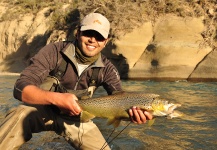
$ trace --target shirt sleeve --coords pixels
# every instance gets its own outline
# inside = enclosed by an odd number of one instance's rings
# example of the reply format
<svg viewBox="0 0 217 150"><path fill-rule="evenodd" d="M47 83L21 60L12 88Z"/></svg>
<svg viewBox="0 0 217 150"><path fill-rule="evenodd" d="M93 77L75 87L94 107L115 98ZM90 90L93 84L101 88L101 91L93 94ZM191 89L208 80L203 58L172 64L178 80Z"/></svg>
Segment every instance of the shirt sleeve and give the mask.
<svg viewBox="0 0 217 150"><path fill-rule="evenodd" d="M108 60L105 64L105 68L103 70L103 86L106 91L107 91L108 95L110 95L119 91L122 91L122 88L120 76L118 71L114 65L109 61Z"/></svg>
<svg viewBox="0 0 217 150"><path fill-rule="evenodd" d="M14 90L14 97L19 100L21 100L22 94L22 90L28 85L33 85L37 86L41 84L45 78L49 75L49 72L55 68L57 60L57 46L54 44L49 44L42 48L35 56L30 59L30 65L22 71L20 76L15 83Z"/></svg>

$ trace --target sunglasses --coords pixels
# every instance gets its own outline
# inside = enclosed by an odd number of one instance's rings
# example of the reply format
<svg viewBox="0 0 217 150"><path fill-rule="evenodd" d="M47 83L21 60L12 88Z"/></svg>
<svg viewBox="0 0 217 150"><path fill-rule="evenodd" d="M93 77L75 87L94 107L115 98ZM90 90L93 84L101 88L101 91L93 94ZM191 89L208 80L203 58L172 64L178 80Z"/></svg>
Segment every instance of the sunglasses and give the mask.
<svg viewBox="0 0 217 150"><path fill-rule="evenodd" d="M96 31L92 30L88 30L84 31L81 31L81 35L87 37L93 37L97 40L95 41L105 41L106 40L101 34Z"/></svg>

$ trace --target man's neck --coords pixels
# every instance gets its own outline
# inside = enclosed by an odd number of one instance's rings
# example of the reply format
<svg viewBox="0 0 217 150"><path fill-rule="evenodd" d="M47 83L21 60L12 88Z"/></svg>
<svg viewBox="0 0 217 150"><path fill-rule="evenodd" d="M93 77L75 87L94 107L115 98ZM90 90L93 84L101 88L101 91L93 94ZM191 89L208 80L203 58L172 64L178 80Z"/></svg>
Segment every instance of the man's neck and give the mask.
<svg viewBox="0 0 217 150"><path fill-rule="evenodd" d="M84 55L80 49L79 49L77 45L75 45L75 55L76 59L79 64L85 64L86 65L94 63L99 57L100 53L99 53L96 55L92 57L88 57Z"/></svg>

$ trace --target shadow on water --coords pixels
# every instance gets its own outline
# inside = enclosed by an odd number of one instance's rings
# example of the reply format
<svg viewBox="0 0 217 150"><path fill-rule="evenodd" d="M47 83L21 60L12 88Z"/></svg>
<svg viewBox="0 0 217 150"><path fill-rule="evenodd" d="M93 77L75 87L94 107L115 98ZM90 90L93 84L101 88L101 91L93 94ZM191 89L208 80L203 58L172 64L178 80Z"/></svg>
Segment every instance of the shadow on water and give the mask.
<svg viewBox="0 0 217 150"><path fill-rule="evenodd" d="M186 115L181 118L167 119L163 117L156 118L155 123L151 126L146 125L148 124L139 125L131 123L110 145L113 150L148 150L163 149L170 150L201 149L214 150L217 146L217 123L216 125L217 119L216 115L217 113L217 83L215 82L196 83L186 82L165 82L143 81L133 81L129 80L127 81L123 81L123 88L127 91L143 91L149 93L155 93L172 102L182 104L182 106L177 109ZM20 149L23 150L61 149L65 149L69 150L73 149L69 145L63 138L51 132L43 132L41 133L33 134L33 138L22 146ZM1 81L0 88L0 121L2 121L7 110L18 105L20 103L12 97L13 86L17 76L0 76ZM112 132L112 126L107 126L105 119L99 119L93 119L99 127L106 139L106 137ZM121 124L113 134L111 138L120 132L128 123L123 121ZM101 88L99 88L95 96L106 95L105 91Z"/></svg>

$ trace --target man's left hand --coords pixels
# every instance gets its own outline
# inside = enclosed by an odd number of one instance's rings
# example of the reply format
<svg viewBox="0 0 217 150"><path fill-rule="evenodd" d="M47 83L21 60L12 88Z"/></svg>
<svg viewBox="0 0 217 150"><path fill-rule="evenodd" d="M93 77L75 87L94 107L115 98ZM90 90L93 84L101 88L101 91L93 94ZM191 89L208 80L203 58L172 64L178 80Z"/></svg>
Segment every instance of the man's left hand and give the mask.
<svg viewBox="0 0 217 150"><path fill-rule="evenodd" d="M147 123L146 122L147 120L151 120L153 118L152 114L149 113L149 112L141 110L140 108L136 107L131 107L133 108L129 109L129 114L132 122L139 124Z"/></svg>

